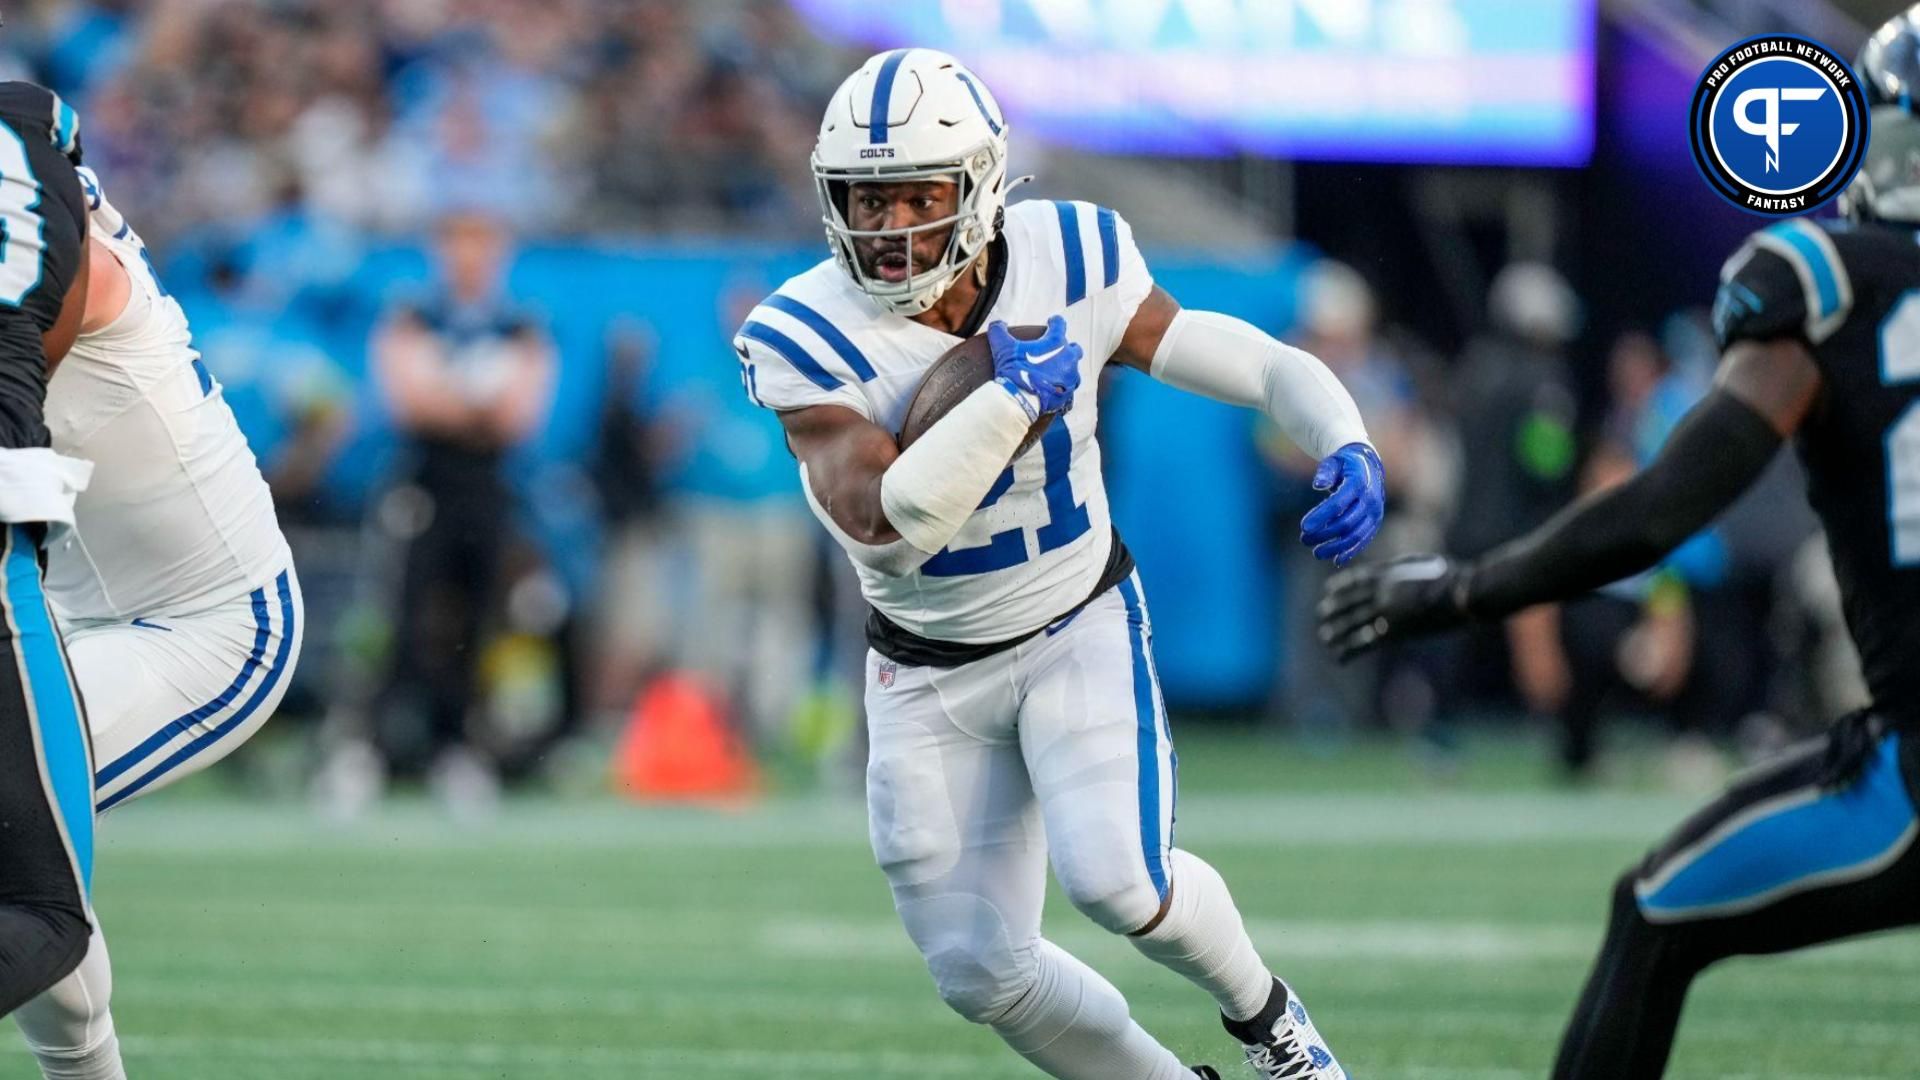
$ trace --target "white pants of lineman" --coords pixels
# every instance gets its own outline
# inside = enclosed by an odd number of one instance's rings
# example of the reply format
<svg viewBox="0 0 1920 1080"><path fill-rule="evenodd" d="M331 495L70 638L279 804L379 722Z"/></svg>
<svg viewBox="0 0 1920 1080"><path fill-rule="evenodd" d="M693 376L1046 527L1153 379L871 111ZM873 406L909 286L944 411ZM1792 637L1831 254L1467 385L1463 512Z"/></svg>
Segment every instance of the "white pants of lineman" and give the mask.
<svg viewBox="0 0 1920 1080"><path fill-rule="evenodd" d="M973 663L950 669L898 665L869 654L866 701L871 740L868 780L870 839L906 928L924 957L943 1000L969 1021L986 1024L1043 1071L1072 1080L1191 1080L1191 1071L1131 1021L1124 998L1102 978L1040 936L1048 862L1069 900L1102 928L1131 937L1142 952L1195 981L1236 1019L1256 1015L1274 989L1217 874L1202 861L1171 846L1176 762L1153 665L1150 628L1136 575L1026 642Z"/></svg>
<svg viewBox="0 0 1920 1080"><path fill-rule="evenodd" d="M300 650L305 617L297 577L290 566L249 595L192 615L143 617L121 622L80 624L63 629L67 653L84 700L94 749L96 808L102 812L158 790L217 762L253 735L273 713L286 692ZM110 1012L111 974L107 952L97 925L89 952L76 971L14 1014L24 1036L50 1080L115 1080L123 1076Z"/></svg>

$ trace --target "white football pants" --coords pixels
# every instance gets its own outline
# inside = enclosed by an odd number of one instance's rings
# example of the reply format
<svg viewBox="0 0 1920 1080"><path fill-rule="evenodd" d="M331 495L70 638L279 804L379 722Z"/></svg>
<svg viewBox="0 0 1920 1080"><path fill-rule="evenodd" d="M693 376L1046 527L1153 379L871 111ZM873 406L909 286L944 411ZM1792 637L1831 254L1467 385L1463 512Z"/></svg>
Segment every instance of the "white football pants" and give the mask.
<svg viewBox="0 0 1920 1080"><path fill-rule="evenodd" d="M1153 663L1150 626L1136 575L1028 641L979 661L948 669L900 665L869 654L866 700L871 740L868 787L871 842L907 930L925 958L942 999L969 1021L991 1025L1015 1049L1053 1076L1146 1079L1193 1075L1133 1023L1117 990L1040 937L1047 864L1073 905L1115 934L1133 934L1154 922L1170 889L1171 868L1190 859L1192 888L1208 890L1217 927L1195 929L1226 941L1196 965L1146 951L1227 1001L1261 1003L1272 986L1215 874L1171 845L1176 763Z"/></svg>

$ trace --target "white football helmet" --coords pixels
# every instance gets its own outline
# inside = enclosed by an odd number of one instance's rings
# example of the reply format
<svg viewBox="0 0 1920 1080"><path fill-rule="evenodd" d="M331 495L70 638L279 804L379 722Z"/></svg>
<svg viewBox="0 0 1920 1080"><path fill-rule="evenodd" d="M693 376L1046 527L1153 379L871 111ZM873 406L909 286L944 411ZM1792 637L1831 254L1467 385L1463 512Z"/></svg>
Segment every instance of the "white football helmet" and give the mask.
<svg viewBox="0 0 1920 1080"><path fill-rule="evenodd" d="M929 309L992 240L1000 227L1006 198L1007 122L987 88L952 56L927 48L889 50L870 58L834 92L823 120L811 163L829 247L839 265L862 289L890 310L909 317ZM900 182L943 179L959 186L958 210L954 215L908 228L859 231L847 224L848 194L852 182ZM953 229L943 256L933 267L917 270L910 263L906 280L892 283L865 274L854 249L855 238L900 237L911 247L914 236L948 227Z"/></svg>

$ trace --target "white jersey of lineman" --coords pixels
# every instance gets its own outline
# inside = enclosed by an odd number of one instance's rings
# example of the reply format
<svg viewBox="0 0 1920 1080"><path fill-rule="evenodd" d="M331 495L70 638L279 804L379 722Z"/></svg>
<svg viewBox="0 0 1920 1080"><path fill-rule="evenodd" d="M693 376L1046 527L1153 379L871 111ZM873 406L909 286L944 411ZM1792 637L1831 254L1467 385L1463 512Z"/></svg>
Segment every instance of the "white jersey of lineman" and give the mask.
<svg viewBox="0 0 1920 1080"><path fill-rule="evenodd" d="M97 177L81 168L92 238L107 246L127 272L131 291L124 311L105 328L80 336L49 381L45 415L56 451L93 462L92 481L76 502L74 529L49 547L46 593L61 620L71 668L84 696L95 755L95 806L103 811L158 790L219 760L263 726L287 690L299 653L304 620L299 584L263 476L218 387L192 347L185 314L159 283L137 234L101 193Z"/></svg>
<svg viewBox="0 0 1920 1080"><path fill-rule="evenodd" d="M229 407L192 345L185 313L158 282L139 236L102 194L97 177L81 169L93 236L117 256L131 282L126 308L110 325L79 338L49 381L45 416L56 451L95 463L90 486L77 500L74 538L49 550L47 595L64 622L192 613L232 600L271 583L291 558L277 522L269 489Z"/></svg>
<svg viewBox="0 0 1920 1080"><path fill-rule="evenodd" d="M1004 641L1036 630L1088 599L1111 554L1112 534L1096 436L1098 377L1153 283L1126 224L1114 211L1079 202L1028 201L1007 207L1003 231L1008 257L1004 282L987 320L1039 325L1058 313L1066 318L1069 338L1083 347L1082 383L1070 409L1051 424L1040 442L1015 461L949 545L912 574L890 577L856 563L866 599L899 626L922 637L966 645ZM833 260L827 260L788 281L752 312L736 340L745 387L757 404L781 411L827 404L845 406L895 434L928 367L960 339L881 308Z"/></svg>

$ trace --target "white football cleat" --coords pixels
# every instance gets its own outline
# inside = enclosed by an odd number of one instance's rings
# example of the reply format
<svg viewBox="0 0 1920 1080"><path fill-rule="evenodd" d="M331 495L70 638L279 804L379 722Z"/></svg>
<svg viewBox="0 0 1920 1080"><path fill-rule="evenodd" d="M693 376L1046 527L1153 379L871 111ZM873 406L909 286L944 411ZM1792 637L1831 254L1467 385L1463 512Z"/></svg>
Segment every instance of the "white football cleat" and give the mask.
<svg viewBox="0 0 1920 1080"><path fill-rule="evenodd" d="M1277 978L1268 1003L1258 1016L1245 1021L1235 1021L1222 1016L1225 1029L1242 1043L1248 1064L1262 1080L1349 1080L1348 1074L1331 1054L1303 1006Z"/></svg>

